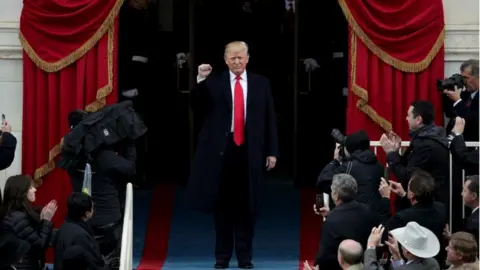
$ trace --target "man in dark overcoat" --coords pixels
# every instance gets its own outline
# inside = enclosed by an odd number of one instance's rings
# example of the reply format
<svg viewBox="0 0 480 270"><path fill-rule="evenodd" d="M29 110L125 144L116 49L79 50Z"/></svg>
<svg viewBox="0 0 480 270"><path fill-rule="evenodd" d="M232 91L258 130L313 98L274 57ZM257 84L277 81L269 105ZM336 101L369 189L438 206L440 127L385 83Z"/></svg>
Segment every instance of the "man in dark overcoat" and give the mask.
<svg viewBox="0 0 480 270"><path fill-rule="evenodd" d="M255 215L258 209L260 187L264 172L275 167L278 150L276 119L269 81L263 76L245 71L249 58L246 42L231 42L226 46L224 59L230 70L210 75L212 67L206 64L200 65L197 80L197 87L191 91L191 100L194 116L202 122L190 177L186 192L188 204L201 211L214 213L216 240L215 254L216 260L215 269L223 269L229 267L229 262L235 247L239 268L252 269L252 245Z"/></svg>

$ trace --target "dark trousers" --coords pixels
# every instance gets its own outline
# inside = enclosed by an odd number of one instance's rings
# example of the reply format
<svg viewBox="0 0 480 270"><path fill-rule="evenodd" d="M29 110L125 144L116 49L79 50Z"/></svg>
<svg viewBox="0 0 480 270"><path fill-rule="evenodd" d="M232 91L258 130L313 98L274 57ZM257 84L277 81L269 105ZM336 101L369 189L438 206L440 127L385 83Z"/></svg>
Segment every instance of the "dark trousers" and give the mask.
<svg viewBox="0 0 480 270"><path fill-rule="evenodd" d="M239 263L250 262L252 258L252 243L254 231L254 216L251 210L250 201L247 149L246 143L240 146L235 145L231 136L229 136L226 148L224 152L224 160L217 201L214 214L216 237L215 256L217 261L224 262L229 261L232 255L234 246Z"/></svg>
<svg viewBox="0 0 480 270"><path fill-rule="evenodd" d="M94 227L93 229L95 236L95 238L99 245L101 254L104 256L106 263L105 269L112 270L119 268L119 264L121 244L122 232L122 223L120 220L119 222L110 224L100 227Z"/></svg>

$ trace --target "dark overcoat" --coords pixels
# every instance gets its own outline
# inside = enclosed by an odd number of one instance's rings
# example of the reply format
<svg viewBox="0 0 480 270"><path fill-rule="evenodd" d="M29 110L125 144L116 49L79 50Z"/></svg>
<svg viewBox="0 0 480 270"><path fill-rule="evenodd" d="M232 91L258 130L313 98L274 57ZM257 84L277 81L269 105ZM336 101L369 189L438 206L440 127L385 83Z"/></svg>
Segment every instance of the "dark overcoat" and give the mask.
<svg viewBox="0 0 480 270"><path fill-rule="evenodd" d="M218 74L212 74L191 91L191 103L195 118L202 118L202 124L198 138L197 146L192 165L190 177L186 188L187 204L195 209L205 212L212 212L217 198L225 149L231 129L232 119L232 94L229 71L225 71ZM268 79L263 76L249 72L247 72L247 86L245 136L248 154L249 178L244 181L249 181L251 210L255 211L258 203L260 186L265 171L266 157L271 156L279 157L275 109Z"/></svg>

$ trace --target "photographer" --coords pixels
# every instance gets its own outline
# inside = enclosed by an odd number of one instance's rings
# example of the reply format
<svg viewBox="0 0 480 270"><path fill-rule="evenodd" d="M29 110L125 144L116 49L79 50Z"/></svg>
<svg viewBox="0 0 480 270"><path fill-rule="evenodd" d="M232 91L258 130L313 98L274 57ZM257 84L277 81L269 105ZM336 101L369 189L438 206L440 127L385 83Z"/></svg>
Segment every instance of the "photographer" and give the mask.
<svg viewBox="0 0 480 270"><path fill-rule="evenodd" d="M344 138L336 138L337 141L343 141L342 144L338 144L334 154L334 158L321 172L317 181L317 193L331 193L330 187L334 175L344 173L352 175L356 179L358 187L358 192L356 196L356 201L366 204L371 206L372 211L380 214L385 211L389 211L388 204L385 208L378 190L381 179L384 175L384 167L379 163L375 154L370 148L370 141L366 132L363 129Z"/></svg>
<svg viewBox="0 0 480 270"><path fill-rule="evenodd" d="M445 115L451 120L447 126L447 131L451 131L455 123L455 117L459 117L464 118L466 123L465 130L463 134L465 141L479 141L479 99L478 95L479 85L479 60L470 59L461 64L460 71L463 82L457 82L455 78L456 74L449 78L443 81L445 86L443 92L445 94L444 103L444 107ZM452 83L445 83L450 79ZM465 90L462 89L464 84L465 86Z"/></svg>
<svg viewBox="0 0 480 270"><path fill-rule="evenodd" d="M79 156L74 163L66 168L71 180L73 192L81 192L83 184L85 166L87 162L91 165L92 174L91 187L91 195L95 208L95 212L92 218L88 222L92 228L96 239L99 243L101 252L108 260L115 262L119 255L120 242L122 227L122 209L118 190L120 185L123 185L125 177L134 176L136 171L135 165L136 153L133 142L117 143L114 147L108 147L103 146L87 156ZM69 125L72 131L88 114L78 110L70 113L68 117ZM64 158L70 154L63 151Z"/></svg>

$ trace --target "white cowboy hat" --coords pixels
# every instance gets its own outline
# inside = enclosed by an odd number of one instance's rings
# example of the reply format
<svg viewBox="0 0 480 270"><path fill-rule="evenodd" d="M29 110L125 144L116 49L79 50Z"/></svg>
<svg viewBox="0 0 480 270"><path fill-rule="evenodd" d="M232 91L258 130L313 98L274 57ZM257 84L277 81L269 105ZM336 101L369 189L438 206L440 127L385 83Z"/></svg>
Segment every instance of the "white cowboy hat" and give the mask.
<svg viewBox="0 0 480 270"><path fill-rule="evenodd" d="M390 231L392 235L398 242L401 245L408 251L412 254L420 258L431 258L437 255L440 250L440 244L438 239L433 232L421 226L415 222L410 222L404 227L400 228Z"/></svg>

